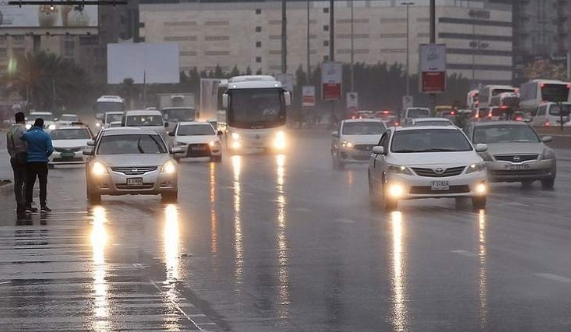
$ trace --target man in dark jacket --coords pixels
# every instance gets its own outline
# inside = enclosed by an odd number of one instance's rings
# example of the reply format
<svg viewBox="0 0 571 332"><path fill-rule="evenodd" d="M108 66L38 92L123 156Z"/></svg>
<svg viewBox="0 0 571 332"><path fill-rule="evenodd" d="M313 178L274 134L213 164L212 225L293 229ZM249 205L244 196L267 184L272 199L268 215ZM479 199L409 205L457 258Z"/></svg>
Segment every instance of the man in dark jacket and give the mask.
<svg viewBox="0 0 571 332"><path fill-rule="evenodd" d="M43 131L44 121L42 118L37 118L32 128L21 137L28 144L27 154L27 171L26 194L26 210L30 212L34 212L38 209L32 208L31 204L33 199L33 190L37 176L40 184L40 197L41 211L46 212L52 211L47 205L47 187L48 165L48 158L54 151L51 139L49 135Z"/></svg>
<svg viewBox="0 0 571 332"><path fill-rule="evenodd" d="M7 134L7 147L14 176L14 193L17 204L17 213L20 214L25 212L26 203L25 192L26 171L27 161L27 144L21 139L26 131L25 124L25 115L21 112L15 113L15 124L11 126L11 127Z"/></svg>

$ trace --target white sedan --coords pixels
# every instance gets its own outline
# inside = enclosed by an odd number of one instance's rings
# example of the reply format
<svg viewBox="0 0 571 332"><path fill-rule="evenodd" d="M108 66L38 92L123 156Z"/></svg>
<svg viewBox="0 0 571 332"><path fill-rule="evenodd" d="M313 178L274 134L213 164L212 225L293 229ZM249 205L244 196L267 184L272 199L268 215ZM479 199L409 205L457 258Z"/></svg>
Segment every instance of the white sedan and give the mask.
<svg viewBox="0 0 571 332"><path fill-rule="evenodd" d="M427 198L471 198L475 209L485 209L488 188L486 168L483 160L477 153L487 151L486 144L479 144L474 147L462 131L458 127L448 126L446 127L396 127L388 129L382 136L379 146L374 146L370 161L368 171L370 199L374 205L379 204L388 211L397 209L399 200Z"/></svg>
<svg viewBox="0 0 571 332"><path fill-rule="evenodd" d="M169 133L169 136L173 137L173 146L182 148L183 152L182 154L176 154L175 159L179 160L182 158L209 157L211 161L220 162L222 159L222 155L221 146L219 138L219 132L218 134L209 122L179 122L176 126L173 131Z"/></svg>
<svg viewBox="0 0 571 332"><path fill-rule="evenodd" d="M454 126L454 123L450 120L446 118L438 118L434 117L436 118L419 118L411 119L411 125L414 126Z"/></svg>
<svg viewBox="0 0 571 332"><path fill-rule="evenodd" d="M83 154L83 150L87 149L87 143L93 139L93 136L89 128L82 126L78 127L64 127L56 129L50 131L50 135L54 149L54 153L50 156L48 166L52 169L55 165L72 164L85 164L85 157Z"/></svg>
<svg viewBox="0 0 571 332"><path fill-rule="evenodd" d="M351 119L349 120L343 120L340 125L338 131L332 132L331 152L333 167L338 168L342 168L347 164L366 163L369 161L372 148L377 145L381 136L386 129L386 125L382 121L375 119Z"/></svg>

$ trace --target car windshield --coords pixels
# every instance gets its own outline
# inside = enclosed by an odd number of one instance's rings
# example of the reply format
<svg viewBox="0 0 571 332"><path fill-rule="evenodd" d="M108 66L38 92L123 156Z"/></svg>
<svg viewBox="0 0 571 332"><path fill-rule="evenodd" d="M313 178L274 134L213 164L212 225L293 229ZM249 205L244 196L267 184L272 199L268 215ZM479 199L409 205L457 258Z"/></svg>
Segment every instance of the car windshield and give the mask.
<svg viewBox="0 0 571 332"><path fill-rule="evenodd" d="M50 132L50 136L52 140L64 140L85 139L91 139L91 135L87 129L55 129Z"/></svg>
<svg viewBox="0 0 571 332"><path fill-rule="evenodd" d="M131 115L126 117L126 126L144 127L145 126L163 126L164 124L163 119L161 115Z"/></svg>
<svg viewBox="0 0 571 332"><path fill-rule="evenodd" d="M106 114L106 121L104 122L109 123L119 121L121 121L123 116L123 113L117 114Z"/></svg>
<svg viewBox="0 0 571 332"><path fill-rule="evenodd" d="M95 111L98 112L108 112L121 111L121 112L125 110L125 105L121 102L97 102L95 106Z"/></svg>
<svg viewBox="0 0 571 332"><path fill-rule="evenodd" d="M471 151L472 146L460 130L440 129L421 129L417 130L404 130L396 132L392 140L391 151L395 153L437 152L448 152Z"/></svg>
<svg viewBox="0 0 571 332"><path fill-rule="evenodd" d="M75 115L63 115L60 117L60 121L78 122L78 117Z"/></svg>
<svg viewBox="0 0 571 332"><path fill-rule="evenodd" d="M473 142L477 144L483 143L484 144L507 143L539 143L540 139L530 126L526 125L492 125L488 126L479 126L474 129Z"/></svg>
<svg viewBox="0 0 571 332"><path fill-rule="evenodd" d="M31 113L29 119L29 120L33 121L38 118L42 118L45 121L54 121L54 118L52 114L45 114Z"/></svg>
<svg viewBox="0 0 571 332"><path fill-rule="evenodd" d="M451 125L453 124L449 121L429 120L431 121L418 121L413 124L416 126L446 126Z"/></svg>
<svg viewBox="0 0 571 332"><path fill-rule="evenodd" d="M167 153L167 149L163 141L159 135L143 134L126 134L122 135L108 135L101 137L101 140L98 146L98 155L104 155L131 154L160 154Z"/></svg>
<svg viewBox="0 0 571 332"><path fill-rule="evenodd" d="M368 121L366 122L347 122L343 124L343 128L342 133L344 135L381 135L386 129L385 125L381 122L376 122Z"/></svg>
<svg viewBox="0 0 571 332"><path fill-rule="evenodd" d="M212 126L208 124L203 124L205 125L180 125L178 129L177 134L179 136L193 136L198 135L196 136L205 135L214 135L216 134Z"/></svg>
<svg viewBox="0 0 571 332"><path fill-rule="evenodd" d="M185 121L194 120L195 118L196 110L192 108L182 108L170 109L166 108L168 109L163 109L163 113L167 121Z"/></svg>
<svg viewBox="0 0 571 332"><path fill-rule="evenodd" d="M430 113L431 112L427 109L409 109L407 112L407 117L410 118L414 118L429 117Z"/></svg>

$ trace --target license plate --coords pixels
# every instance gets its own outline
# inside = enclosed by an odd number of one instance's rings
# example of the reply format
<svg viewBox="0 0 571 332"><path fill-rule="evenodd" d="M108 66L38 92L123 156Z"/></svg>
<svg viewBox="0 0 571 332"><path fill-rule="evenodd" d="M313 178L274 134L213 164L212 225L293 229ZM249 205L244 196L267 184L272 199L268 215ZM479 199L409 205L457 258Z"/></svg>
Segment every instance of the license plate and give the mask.
<svg viewBox="0 0 571 332"><path fill-rule="evenodd" d="M61 154L61 158L73 158L75 155L75 153L73 152L62 152Z"/></svg>
<svg viewBox="0 0 571 332"><path fill-rule="evenodd" d="M128 178L127 181L127 186L142 186L143 184L143 179L141 178Z"/></svg>
<svg viewBox="0 0 571 332"><path fill-rule="evenodd" d="M449 189L449 182L447 181L432 181L431 184L431 190L436 191L450 190Z"/></svg>
<svg viewBox="0 0 571 332"><path fill-rule="evenodd" d="M513 171L521 170L525 170L530 169L530 165L528 164L510 164L504 166L504 169L509 170L515 170Z"/></svg>
<svg viewBox="0 0 571 332"><path fill-rule="evenodd" d="M204 151L206 150L206 146L194 146L190 148L194 151Z"/></svg>

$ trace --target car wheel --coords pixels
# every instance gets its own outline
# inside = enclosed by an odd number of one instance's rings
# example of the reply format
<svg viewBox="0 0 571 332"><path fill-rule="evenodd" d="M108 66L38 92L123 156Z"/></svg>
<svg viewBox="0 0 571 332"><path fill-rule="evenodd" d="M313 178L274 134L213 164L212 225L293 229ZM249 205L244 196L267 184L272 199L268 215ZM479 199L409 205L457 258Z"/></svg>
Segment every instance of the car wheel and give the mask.
<svg viewBox="0 0 571 332"><path fill-rule="evenodd" d="M476 197L473 197L472 200L472 204L474 209L476 210L485 209L486 207L487 197L485 196L480 196Z"/></svg>
<svg viewBox="0 0 571 332"><path fill-rule="evenodd" d="M369 182L368 180L369 188L369 194L370 202L373 207L378 207L382 204L379 203L381 203L376 190L375 185L371 179L369 174Z"/></svg>
<svg viewBox="0 0 571 332"><path fill-rule="evenodd" d="M178 198L178 191L174 191L176 192L167 192L161 193L161 197L164 203L165 202L177 202Z"/></svg>
<svg viewBox="0 0 571 332"><path fill-rule="evenodd" d="M550 177L552 178L549 178L541 180L542 188L542 189L546 190L550 190L554 188L555 177Z"/></svg>
<svg viewBox="0 0 571 332"><path fill-rule="evenodd" d="M332 159L333 167L334 169L343 170L345 166L345 165L340 159L338 156L332 155Z"/></svg>

